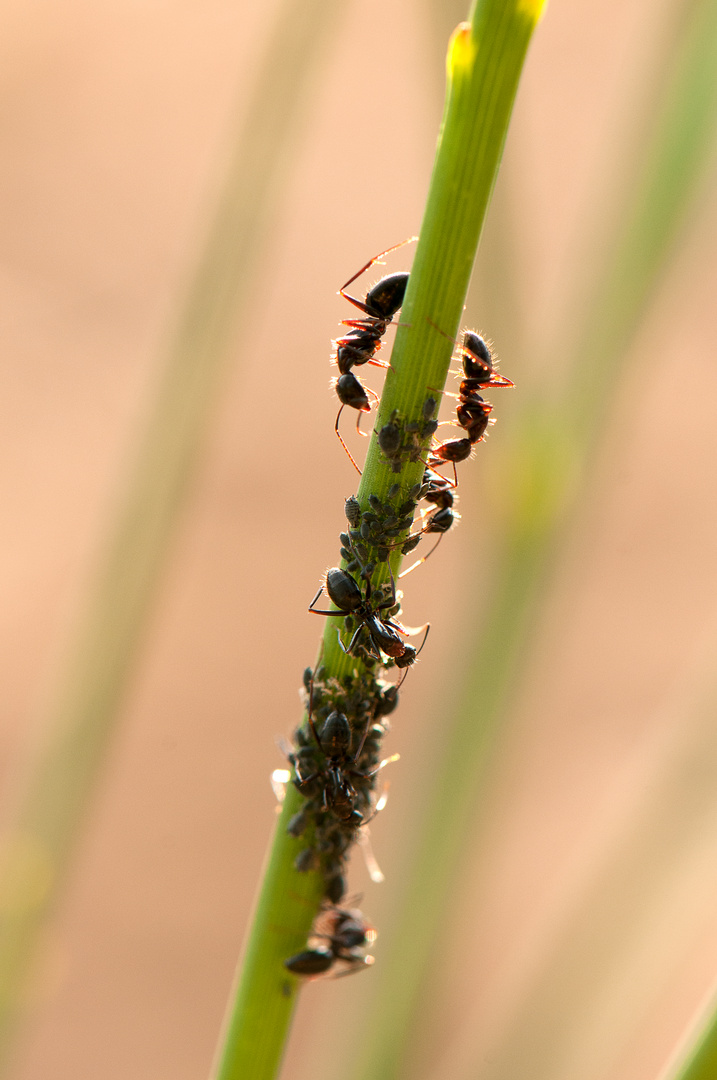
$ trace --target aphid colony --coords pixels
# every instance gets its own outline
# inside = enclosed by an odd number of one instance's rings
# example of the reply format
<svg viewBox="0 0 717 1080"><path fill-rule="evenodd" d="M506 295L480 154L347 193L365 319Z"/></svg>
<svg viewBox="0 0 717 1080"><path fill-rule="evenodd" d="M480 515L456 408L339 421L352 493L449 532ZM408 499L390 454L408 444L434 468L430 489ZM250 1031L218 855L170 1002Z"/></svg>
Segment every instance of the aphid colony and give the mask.
<svg viewBox="0 0 717 1080"><path fill-rule="evenodd" d="M372 581L375 571L398 547L405 556L427 535L438 535L436 546L401 574L400 578L424 562L456 520L457 464L467 459L492 422L492 406L479 392L489 387L511 387L513 383L496 372L489 346L478 333L467 331L460 347L462 371L455 422L465 434L430 446L438 426L435 397L426 397L419 421L407 421L395 412L376 434L383 458L397 475L407 462L424 463L423 481L406 491L397 481L389 490L385 502L371 494L365 507L353 495L344 503L348 529L339 536L344 567L331 567L308 608L311 613L341 621L336 634L342 651L358 660L353 670L340 680L328 675L320 657L316 669L303 673L308 722L296 730L288 757L294 769L293 783L306 801L288 823L289 834L307 839L295 862L298 871L319 871L324 881L324 904L314 924L306 949L285 961L287 969L297 975L349 974L374 962L363 951L376 937L359 910L339 908L346 891L345 873L350 848L382 805L375 795L378 773L392 758L381 760L381 743L389 728L388 717L398 705L399 688L425 643L429 626L410 632L399 623L400 598L389 563L389 582L376 586ZM378 396L362 384L352 369L367 364L389 367L376 358L383 336L402 305L410 274L403 272L386 275L359 300L344 290L396 245L368 262L338 292L363 313L363 318L343 320L349 331L335 341L334 361L340 372L333 385L341 403L334 429L352 463L359 470L339 431L339 419L346 405L361 413L370 411L369 395L377 401ZM395 667L402 673L396 684L385 680L380 673ZM424 632L419 649L404 640L410 633ZM410 532L420 502L421 526ZM316 608L323 592L333 607ZM452 479L437 471L451 464Z"/></svg>

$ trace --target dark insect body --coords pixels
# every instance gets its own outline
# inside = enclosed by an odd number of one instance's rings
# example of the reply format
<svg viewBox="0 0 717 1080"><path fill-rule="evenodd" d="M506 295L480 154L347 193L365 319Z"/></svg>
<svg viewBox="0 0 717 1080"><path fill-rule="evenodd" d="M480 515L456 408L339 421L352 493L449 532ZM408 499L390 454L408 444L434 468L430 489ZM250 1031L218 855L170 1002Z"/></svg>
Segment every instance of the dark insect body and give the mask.
<svg viewBox="0 0 717 1080"><path fill-rule="evenodd" d="M315 946L288 958L284 963L285 967L294 974L310 977L325 974L338 963L341 969L336 972L336 976L351 974L373 964L373 958L365 955L364 950L372 944L377 935L358 909L343 909L331 906L320 913L310 940L316 942Z"/></svg>
<svg viewBox="0 0 717 1080"><path fill-rule="evenodd" d="M461 359L465 379L463 385L466 393L491 386L496 387L514 387L514 383L496 371L491 351L484 339L478 334L472 331L465 331L461 350ZM466 381L470 384L465 385Z"/></svg>
<svg viewBox="0 0 717 1080"><path fill-rule="evenodd" d="M375 359L375 355L390 324L402 305L409 277L408 272L399 272L386 275L370 289L362 300L348 294L345 290L375 263L391 252L417 239L413 237L387 249L370 260L339 289L339 294L363 313L364 318L343 320L343 325L349 327L348 333L335 341L336 351L335 360L339 370L339 377L334 385L341 404L335 423L336 434L357 471L361 471L349 451L339 431L340 417L345 405L358 410L357 429L360 433L360 412L370 410L367 390L353 373L352 368L368 363L387 368L387 363Z"/></svg>
<svg viewBox="0 0 717 1080"><path fill-rule="evenodd" d="M330 617L352 616L358 623L347 647L339 640L341 647L348 655L354 650L364 630L368 633L372 654L379 661L383 660L383 654L391 659L400 668L407 667L414 662L417 654L415 649L403 641L401 636L406 634L404 628L388 615L381 614L396 606L395 586L391 578L390 592L387 598L384 591L373 590L369 577L365 575L365 595L353 576L347 571L334 567L327 571L325 584L321 586L309 607L310 612ZM314 606L324 589L337 610L318 610ZM379 598L378 602L375 601L375 591ZM364 576L368 567L363 567Z"/></svg>
<svg viewBox="0 0 717 1080"><path fill-rule="evenodd" d="M438 539L432 548L423 557L401 572L399 580L423 563L437 548L442 538L460 516L454 509L455 497L455 486L451 481L430 469L426 469L420 495L423 499L435 508L429 516L420 531L409 537L409 543L413 541L417 542L423 534L438 534Z"/></svg>
<svg viewBox="0 0 717 1080"><path fill-rule="evenodd" d="M497 372L490 348L483 338L474 331L465 331L460 351L464 377L459 386L459 402L456 413L456 422L466 433L466 438L449 440L433 448L428 459L429 468L438 468L447 463L453 464L456 483L457 479L456 464L468 458L474 445L483 439L491 420L492 405L484 400L478 391L490 387L513 387L514 383Z"/></svg>
<svg viewBox="0 0 717 1080"><path fill-rule="evenodd" d="M327 717L319 734L313 718L313 681L309 693L308 723L317 747L325 760L318 762L311 747L305 747L289 756L296 769L295 786L308 797L316 793L317 787L322 793L323 804L339 821L351 827L357 827L364 823L364 816L357 807L359 795L351 779L367 779L369 775L355 767L361 755L370 728L370 717L355 753L351 754L353 736L347 716L335 709ZM304 767L314 770L304 774Z"/></svg>

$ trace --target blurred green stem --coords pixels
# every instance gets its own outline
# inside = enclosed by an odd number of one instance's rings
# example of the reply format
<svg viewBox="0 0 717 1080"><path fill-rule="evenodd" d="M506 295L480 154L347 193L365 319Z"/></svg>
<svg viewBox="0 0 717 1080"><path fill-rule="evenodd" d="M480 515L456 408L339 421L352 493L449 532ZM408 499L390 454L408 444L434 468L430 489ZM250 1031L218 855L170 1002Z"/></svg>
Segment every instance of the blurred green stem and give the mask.
<svg viewBox="0 0 717 1080"><path fill-rule="evenodd" d="M717 1075L717 994L713 994L708 1008L697 1026L697 1031L688 1048L678 1055L679 1063L671 1065L660 1080L713 1080Z"/></svg>
<svg viewBox="0 0 717 1080"><path fill-rule="evenodd" d="M280 13L245 121L237 139L221 199L183 310L115 528L98 560L99 567L56 699L51 705L45 726L47 733L2 844L0 900L0 1065L6 1061L38 939L62 886L87 804L131 674L160 576L226 367L235 326L249 308L256 282L258 256L287 173L287 159L315 65L342 5L322 0L287 0Z"/></svg>

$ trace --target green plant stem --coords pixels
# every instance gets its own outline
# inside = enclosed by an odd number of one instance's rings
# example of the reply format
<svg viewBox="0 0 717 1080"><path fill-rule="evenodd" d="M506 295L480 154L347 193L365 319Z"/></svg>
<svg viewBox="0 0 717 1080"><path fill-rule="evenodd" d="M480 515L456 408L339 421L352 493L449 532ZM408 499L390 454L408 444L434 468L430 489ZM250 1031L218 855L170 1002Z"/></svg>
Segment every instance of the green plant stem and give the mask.
<svg viewBox="0 0 717 1080"><path fill-rule="evenodd" d="M678 1062L670 1065L665 1073L661 1076L661 1080L713 1080L717 1073L717 995L713 995L705 1015L700 1018L695 1035L688 1048L678 1055Z"/></svg>
<svg viewBox="0 0 717 1080"><path fill-rule="evenodd" d="M387 1080L411 1073L412 1055L425 1027L424 997L433 950L439 941L468 830L476 835L476 796L500 724L508 711L526 653L526 643L536 622L549 571L558 553L568 510L577 500L579 478L585 473L620 374L624 372L628 347L702 181L712 148L717 117L717 0L696 2L670 73L666 74L662 107L641 175L626 206L620 235L575 349L565 393L550 400L537 396L524 403L514 424L510 448L492 464L500 476L500 525L495 538L496 557L490 568L491 597L473 634L465 632L473 646L457 666L469 674L454 691L456 705L443 701L442 750L423 789L418 848L403 887L402 915L393 927L377 977L380 987L362 1030L361 1052L356 1055L355 1080Z"/></svg>
<svg viewBox="0 0 717 1080"><path fill-rule="evenodd" d="M41 932L55 903L93 786L129 680L160 575L225 370L237 321L249 308L256 284L257 258L287 170L287 155L306 97L309 75L341 5L321 0L288 0L282 12L236 145L214 221L188 295L114 531L99 558L99 568L56 700L48 711L46 740L31 767L21 800L2 843L0 903L0 1064L5 1061L21 1008L22 992Z"/></svg>
<svg viewBox="0 0 717 1080"><path fill-rule="evenodd" d="M420 420L427 396L438 399L446 377L481 230L499 163L527 46L543 4L516 0L483 0L473 8L471 23L460 26L451 40L448 57L448 87L444 117L424 219L376 425L377 431L397 413L408 422ZM280 961L301 945L299 931L306 937L318 907L319 893L312 911L305 902L317 874L298 874L289 863L292 848L281 834L288 809L280 820L269 865L272 875L262 887L247 948L247 958L230 1017L216 1075L219 1080L271 1080L279 1061L295 995L285 995L284 1008L268 999L285 993L287 975ZM357 497L364 508L371 493L384 501L391 486L398 482L406 493L421 477L425 468L420 459L406 464L398 475L384 459L375 437L371 441ZM360 665L340 650L334 620L327 620L322 650L327 679L341 678ZM277 926L287 931L284 954L277 953ZM385 563L375 574L375 585L389 577ZM272 1023L276 1026L272 1035L260 1029ZM400 554L391 559L393 570L398 569ZM281 883L283 895L274 896ZM259 1060L258 1046L266 1048ZM255 1005L258 996L266 1008Z"/></svg>

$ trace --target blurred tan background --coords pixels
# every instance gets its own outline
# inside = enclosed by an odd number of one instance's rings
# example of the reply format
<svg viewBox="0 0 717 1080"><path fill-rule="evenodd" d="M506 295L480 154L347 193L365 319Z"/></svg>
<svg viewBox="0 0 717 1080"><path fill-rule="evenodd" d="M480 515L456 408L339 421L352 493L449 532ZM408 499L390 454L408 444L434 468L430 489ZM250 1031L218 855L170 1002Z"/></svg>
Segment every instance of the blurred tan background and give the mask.
<svg viewBox="0 0 717 1080"><path fill-rule="evenodd" d="M330 339L347 310L335 291L368 257L418 230L442 104L444 43L465 9L452 3L436 18L423 3L365 1L348 6L316 86L257 283L253 317L237 331L236 362L159 594L143 654L93 803L72 879L56 921L11 1079L188 1080L206 1076L275 814L269 772L283 763L275 741L297 721L300 672L314 658L318 627L305 611L324 569L336 560L343 502L357 479L334 436L335 398L328 390ZM275 10L254 0L159 3L10 0L0 9L1 191L0 536L1 764L4 789L11 791L33 746L158 377L163 349L207 222L234 124L252 84ZM456 881L455 943L446 949L414 1077L477 1075L527 991L565 911L586 886L585 849L611 852L623 808L639 819L642 793L659 777L696 654L717 641L717 430L715 201L707 190L635 347L638 362L615 400L605 401L606 438L588 506L570 537L496 781L486 852L491 874ZM566 297L589 265L608 186L618 185L656 57L664 53L668 14L643 0L595 4L551 0L529 55L497 198L511 247L500 260L506 290L484 260L466 321L492 336L516 392L495 397L497 424L479 459L497 445L524 382L556 375L536 370L533 343L572 325ZM605 1051L594 1072L606 1080L651 1080L717 972L717 909L714 896L717 832L707 827L652 917L653 936L630 941L620 978L585 954L587 1044ZM352 884L382 936L389 934L394 886L440 732L445 681L467 617L462 582L478 574L488 532L478 459L461 481L462 525L406 584L405 621L434 627L420 664L406 681L389 748L398 752L388 809L372 826L373 845L388 881L373 886L356 857ZM311 985L304 992L284 1074L288 1080L342 1076L374 973ZM601 1027L612 1015L625 1019L616 1047L606 1050ZM407 267L408 248L387 269Z"/></svg>

